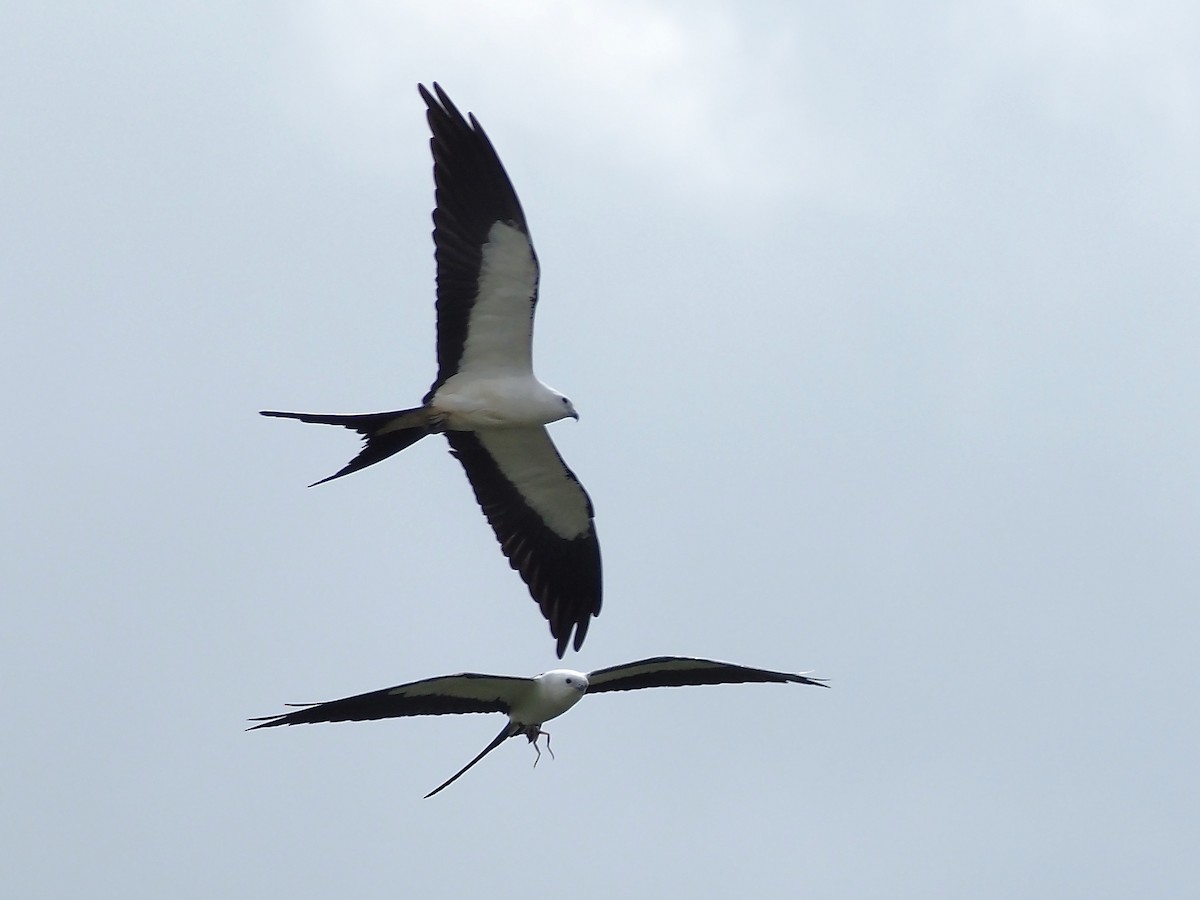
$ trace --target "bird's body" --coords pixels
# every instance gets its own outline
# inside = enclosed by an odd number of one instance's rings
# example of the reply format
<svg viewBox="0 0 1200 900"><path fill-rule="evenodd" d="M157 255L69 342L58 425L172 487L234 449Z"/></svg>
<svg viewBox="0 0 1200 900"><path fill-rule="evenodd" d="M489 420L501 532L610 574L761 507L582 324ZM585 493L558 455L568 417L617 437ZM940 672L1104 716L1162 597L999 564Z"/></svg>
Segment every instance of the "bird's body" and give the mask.
<svg viewBox="0 0 1200 900"><path fill-rule="evenodd" d="M634 690L655 687L742 683L799 683L825 687L824 680L796 674L757 669L719 661L688 657L655 657L585 673L567 669L552 670L532 678L465 673L433 678L324 703L304 705L294 711L275 716L262 717L253 728L341 721L358 721L397 717L485 712L505 712L509 719L496 737L477 756L426 797L440 792L508 738L524 735L535 745L544 723L565 713L588 693Z"/></svg>
<svg viewBox="0 0 1200 900"><path fill-rule="evenodd" d="M531 376L511 375L483 379L460 374L454 376L439 388L427 406L431 418L443 424L443 430L476 431L498 428L523 428L538 427L569 417L576 417L575 410L566 398Z"/></svg>
<svg viewBox="0 0 1200 900"><path fill-rule="evenodd" d="M510 720L521 725L537 727L563 714L581 700L589 685L587 674L573 670L560 669L549 671L529 680L526 693L516 698L509 712Z"/></svg>
<svg viewBox="0 0 1200 900"><path fill-rule="evenodd" d="M573 648L580 649L591 618L600 613L602 595L600 553L590 498L556 451L544 425L579 416L569 399L536 379L532 365L533 318L538 296L539 267L519 201L493 146L473 116L465 119L436 83L433 96L421 85L432 135L436 197L434 240L437 266L438 375L418 408L357 415L262 411L263 415L352 428L364 437L365 445L350 463L316 485L347 475L390 457L430 434L445 433L506 556L528 586L550 626L560 658L573 637Z"/></svg>

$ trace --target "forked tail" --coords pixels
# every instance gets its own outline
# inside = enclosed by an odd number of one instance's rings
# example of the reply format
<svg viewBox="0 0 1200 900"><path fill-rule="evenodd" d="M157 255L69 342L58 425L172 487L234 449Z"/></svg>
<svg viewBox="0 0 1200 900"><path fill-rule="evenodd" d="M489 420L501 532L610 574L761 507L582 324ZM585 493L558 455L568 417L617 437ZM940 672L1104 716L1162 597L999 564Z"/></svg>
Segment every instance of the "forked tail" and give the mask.
<svg viewBox="0 0 1200 900"><path fill-rule="evenodd" d="M450 785L476 764L485 756L502 744L507 739L514 736L523 731L523 726L510 721L500 732L481 752L462 768L447 780L426 795L423 799L427 799L435 795Z"/></svg>
<svg viewBox="0 0 1200 900"><path fill-rule="evenodd" d="M263 416L295 419L304 422L342 426L356 431L365 438L365 443L358 455L339 471L332 475L313 483L310 487L330 481L377 463L401 451L431 433L428 410L422 406L414 409L360 415L316 414L274 411L260 411Z"/></svg>

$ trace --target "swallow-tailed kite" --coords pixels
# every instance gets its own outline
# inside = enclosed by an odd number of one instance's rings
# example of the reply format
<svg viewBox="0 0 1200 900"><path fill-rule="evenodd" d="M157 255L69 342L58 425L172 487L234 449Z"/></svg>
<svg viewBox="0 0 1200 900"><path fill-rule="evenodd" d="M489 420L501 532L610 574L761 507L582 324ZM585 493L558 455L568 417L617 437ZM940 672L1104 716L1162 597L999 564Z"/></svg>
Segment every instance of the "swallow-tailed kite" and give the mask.
<svg viewBox="0 0 1200 900"><path fill-rule="evenodd" d="M823 679L759 669L706 659L668 656L640 660L585 673L564 669L552 670L532 678L467 673L433 678L319 704L298 704L296 711L250 720L260 722L249 730L273 726L342 721L359 721L408 716L495 712L507 713L508 721L496 737L470 762L425 797L442 791L508 738L524 735L537 749L537 738L544 735L550 750L550 734L541 730L541 724L566 712L587 693L633 690L643 688L754 682L797 683L827 687Z"/></svg>
<svg viewBox="0 0 1200 900"><path fill-rule="evenodd" d="M436 207L433 214L437 288L437 377L418 408L370 414L348 415L263 411L262 415L351 428L363 436L366 444L353 460L323 483L377 463L432 433L445 433L511 566L519 572L548 622L561 658L574 631L574 649L581 648L590 621L601 609L601 561L590 498L553 445L544 425L578 414L569 399L536 379L532 369L532 327L538 292L538 262L518 198L499 158L474 115L465 118L435 82L433 95L419 85L432 135Z"/></svg>

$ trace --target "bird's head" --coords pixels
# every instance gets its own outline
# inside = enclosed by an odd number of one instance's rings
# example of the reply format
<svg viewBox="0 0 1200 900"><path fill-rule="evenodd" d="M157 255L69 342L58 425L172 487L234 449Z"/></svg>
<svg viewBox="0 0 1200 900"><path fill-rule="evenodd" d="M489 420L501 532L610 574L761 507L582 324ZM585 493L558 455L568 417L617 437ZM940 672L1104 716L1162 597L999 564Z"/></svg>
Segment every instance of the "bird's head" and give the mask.
<svg viewBox="0 0 1200 900"><path fill-rule="evenodd" d="M589 685L587 674L575 670L559 669L546 672L540 677L547 686L553 686L565 695L571 692L585 693Z"/></svg>
<svg viewBox="0 0 1200 900"><path fill-rule="evenodd" d="M589 682L586 674L573 670L559 669L549 671L544 673L536 679L540 684L543 695L562 705L562 712L580 700L588 688Z"/></svg>
<svg viewBox="0 0 1200 900"><path fill-rule="evenodd" d="M560 404L563 418L571 418L578 421L580 417L573 404L567 397L560 395L558 399Z"/></svg>

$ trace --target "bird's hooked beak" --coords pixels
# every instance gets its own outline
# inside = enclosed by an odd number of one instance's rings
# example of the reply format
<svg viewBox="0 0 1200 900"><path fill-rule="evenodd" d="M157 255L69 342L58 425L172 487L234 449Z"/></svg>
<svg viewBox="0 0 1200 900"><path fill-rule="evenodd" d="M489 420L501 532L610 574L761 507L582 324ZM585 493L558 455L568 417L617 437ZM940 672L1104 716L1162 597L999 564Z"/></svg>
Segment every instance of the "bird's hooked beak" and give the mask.
<svg viewBox="0 0 1200 900"><path fill-rule="evenodd" d="M569 417L578 422L580 419L578 412L573 409L570 414Z"/></svg>

